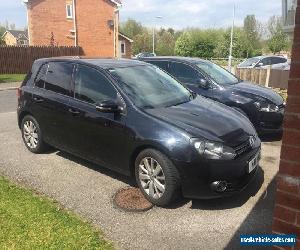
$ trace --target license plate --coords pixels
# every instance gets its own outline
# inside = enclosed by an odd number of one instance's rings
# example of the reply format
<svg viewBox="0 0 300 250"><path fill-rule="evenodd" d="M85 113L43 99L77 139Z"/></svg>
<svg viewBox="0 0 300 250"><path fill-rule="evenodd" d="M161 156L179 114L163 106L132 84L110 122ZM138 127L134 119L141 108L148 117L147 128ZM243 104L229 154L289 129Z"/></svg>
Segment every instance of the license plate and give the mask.
<svg viewBox="0 0 300 250"><path fill-rule="evenodd" d="M250 173L257 167L259 163L260 153L258 153L249 163L248 169L248 173Z"/></svg>

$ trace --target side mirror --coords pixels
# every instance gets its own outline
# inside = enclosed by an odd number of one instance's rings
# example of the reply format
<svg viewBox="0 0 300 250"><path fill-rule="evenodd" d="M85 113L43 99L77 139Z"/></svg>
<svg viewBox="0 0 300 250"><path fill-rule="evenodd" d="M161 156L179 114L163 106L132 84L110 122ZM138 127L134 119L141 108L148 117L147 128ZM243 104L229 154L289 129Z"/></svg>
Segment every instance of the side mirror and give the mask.
<svg viewBox="0 0 300 250"><path fill-rule="evenodd" d="M100 112L107 113L116 113L122 111L122 109L116 101L111 100L107 100L97 104L96 106L96 110Z"/></svg>
<svg viewBox="0 0 300 250"><path fill-rule="evenodd" d="M199 79L199 87L207 89L209 88L210 84L208 80L201 78L203 79Z"/></svg>
<svg viewBox="0 0 300 250"><path fill-rule="evenodd" d="M257 64L256 67L261 67L265 65L261 62Z"/></svg>

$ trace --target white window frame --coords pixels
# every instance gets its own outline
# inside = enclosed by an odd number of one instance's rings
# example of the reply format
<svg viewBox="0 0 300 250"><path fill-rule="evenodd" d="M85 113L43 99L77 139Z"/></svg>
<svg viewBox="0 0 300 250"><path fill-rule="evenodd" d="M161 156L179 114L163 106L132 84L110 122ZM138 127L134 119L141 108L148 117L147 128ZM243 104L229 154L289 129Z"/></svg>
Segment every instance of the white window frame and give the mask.
<svg viewBox="0 0 300 250"><path fill-rule="evenodd" d="M73 8L72 4L66 4L66 17L69 19L73 19ZM69 16L69 12L70 10L70 14Z"/></svg>
<svg viewBox="0 0 300 250"><path fill-rule="evenodd" d="M123 41L121 41L120 46L121 55L126 55L126 43ZM122 52L122 45L124 45L124 52Z"/></svg>

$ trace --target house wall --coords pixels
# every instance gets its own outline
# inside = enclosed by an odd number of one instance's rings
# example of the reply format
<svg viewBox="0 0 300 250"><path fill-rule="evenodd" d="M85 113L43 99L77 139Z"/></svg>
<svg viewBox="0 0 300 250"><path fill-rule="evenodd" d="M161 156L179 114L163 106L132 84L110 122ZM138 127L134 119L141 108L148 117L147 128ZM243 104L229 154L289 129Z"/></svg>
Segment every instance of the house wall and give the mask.
<svg viewBox="0 0 300 250"><path fill-rule="evenodd" d="M110 20L115 21L115 6L110 1L106 0L76 0L76 11L77 33L78 45L82 47L84 55L90 56L114 57L114 28L108 26L107 22Z"/></svg>
<svg viewBox="0 0 300 250"><path fill-rule="evenodd" d="M30 41L30 45L50 45L51 37L53 32L54 44L60 46L74 46L75 44L70 32L73 28L73 20L66 18L66 0L33 0L28 2L28 21Z"/></svg>
<svg viewBox="0 0 300 250"><path fill-rule="evenodd" d="M121 36L119 36L119 49L120 53L119 51L121 57L124 58L129 58L129 60L132 56L132 43L130 42L126 39L125 39ZM121 54L121 47L120 49L121 43L125 43L125 50L126 54L124 55Z"/></svg>
<svg viewBox="0 0 300 250"><path fill-rule="evenodd" d="M108 20L115 21L115 6L110 0L75 0L76 4L77 41L77 45L81 47L84 55L89 56L114 57L115 53L114 45L115 45L114 27L108 27ZM30 45L50 45L51 37L53 32L54 45L63 46L75 46L75 34L70 31L74 29L74 19L68 19L66 13L66 4L68 3L72 4L72 0L31 0L28 4L28 21L30 41Z"/></svg>
<svg viewBox="0 0 300 250"><path fill-rule="evenodd" d="M298 0L298 6L296 14L296 23L294 35L294 40L289 84L288 85L288 99L284 124L284 133L282 145L281 159L279 173L277 179L277 187L273 226L273 233L290 234L296 234L297 238L297 245L290 249L300 249L300 70L299 72L300 64L300 0ZM279 247L274 247L274 249L284 249Z"/></svg>
<svg viewBox="0 0 300 250"><path fill-rule="evenodd" d="M3 40L4 40L6 45L17 45L17 41L16 39L11 33L7 32L4 37Z"/></svg>

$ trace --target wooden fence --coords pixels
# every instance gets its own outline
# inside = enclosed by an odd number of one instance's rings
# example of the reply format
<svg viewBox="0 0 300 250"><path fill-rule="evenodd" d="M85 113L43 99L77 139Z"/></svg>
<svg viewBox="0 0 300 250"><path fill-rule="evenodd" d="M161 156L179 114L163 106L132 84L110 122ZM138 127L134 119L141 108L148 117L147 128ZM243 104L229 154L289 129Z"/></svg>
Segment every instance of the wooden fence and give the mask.
<svg viewBox="0 0 300 250"><path fill-rule="evenodd" d="M287 70L275 69L267 68L269 69L235 69L235 75L241 79L247 81L269 87L284 89L288 89L289 72L291 71Z"/></svg>
<svg viewBox="0 0 300 250"><path fill-rule="evenodd" d="M27 73L31 68L33 61L40 58L56 57L63 56L78 56L82 55L82 51L80 47L73 47L63 46L59 47L47 46L0 46L0 74Z"/></svg>

